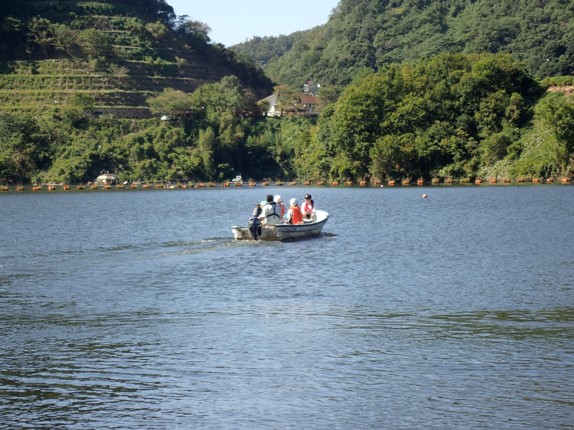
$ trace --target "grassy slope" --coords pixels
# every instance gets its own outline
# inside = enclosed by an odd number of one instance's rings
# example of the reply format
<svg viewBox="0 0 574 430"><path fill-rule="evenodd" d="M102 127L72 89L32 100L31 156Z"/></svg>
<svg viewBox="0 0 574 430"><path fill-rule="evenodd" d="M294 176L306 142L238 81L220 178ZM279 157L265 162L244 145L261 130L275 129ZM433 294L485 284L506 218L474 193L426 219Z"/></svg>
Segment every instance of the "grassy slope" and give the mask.
<svg viewBox="0 0 574 430"><path fill-rule="evenodd" d="M215 82L227 75L239 75L245 85L253 88L256 94L264 96L271 90L271 82L261 74L234 60L234 55L220 46L209 45L205 40L190 37L165 26L165 33L160 36L149 31L148 26L162 21L161 13L151 13L125 2L111 1L89 2L67 1L54 2L20 1L24 5L23 12L8 17L21 21L20 31L2 35L3 41L16 40L21 42L19 49L4 49L3 72L0 76L0 111L40 113L50 113L64 105L77 92L93 97L97 111L111 113L119 117L145 117L150 115L145 101L147 97L158 93L168 87L192 93L200 84ZM53 48L41 50L36 43L31 43L30 29L33 16L45 17L53 25L64 24L77 36L88 30L96 30L107 39L111 47L104 57L88 55L84 52L65 52Z"/></svg>

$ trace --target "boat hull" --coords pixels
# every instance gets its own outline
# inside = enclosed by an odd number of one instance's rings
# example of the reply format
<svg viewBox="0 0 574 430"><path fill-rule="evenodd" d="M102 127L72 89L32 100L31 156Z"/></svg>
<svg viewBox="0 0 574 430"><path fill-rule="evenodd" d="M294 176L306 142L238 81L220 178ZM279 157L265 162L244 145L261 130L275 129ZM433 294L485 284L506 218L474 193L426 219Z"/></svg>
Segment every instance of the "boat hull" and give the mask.
<svg viewBox="0 0 574 430"><path fill-rule="evenodd" d="M316 211L316 220L312 222L307 222L300 224L281 224L274 226L263 226L261 229L261 234L256 240L271 241L283 241L304 239L319 236L329 217L328 213L324 211ZM233 226L232 230L235 240L254 240L251 232L248 227Z"/></svg>

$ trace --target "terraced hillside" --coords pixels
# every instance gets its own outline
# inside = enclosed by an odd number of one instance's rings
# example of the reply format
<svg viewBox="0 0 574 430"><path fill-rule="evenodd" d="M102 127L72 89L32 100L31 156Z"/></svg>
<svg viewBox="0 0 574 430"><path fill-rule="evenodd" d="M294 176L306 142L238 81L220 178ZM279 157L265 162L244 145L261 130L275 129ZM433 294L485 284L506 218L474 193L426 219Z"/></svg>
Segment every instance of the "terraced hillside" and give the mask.
<svg viewBox="0 0 574 430"><path fill-rule="evenodd" d="M42 1L16 0L0 6L0 60L1 64L0 85L0 112L25 112L37 114L54 114L80 93L92 102L94 114L110 114L122 118L150 117L150 113L145 100L167 87L192 93L200 84L215 82L228 75L235 75L259 96L266 96L272 89L271 82L259 71L236 60L233 54L222 46L209 44L207 34L201 24L175 16L172 8L162 0L114 1Z"/></svg>

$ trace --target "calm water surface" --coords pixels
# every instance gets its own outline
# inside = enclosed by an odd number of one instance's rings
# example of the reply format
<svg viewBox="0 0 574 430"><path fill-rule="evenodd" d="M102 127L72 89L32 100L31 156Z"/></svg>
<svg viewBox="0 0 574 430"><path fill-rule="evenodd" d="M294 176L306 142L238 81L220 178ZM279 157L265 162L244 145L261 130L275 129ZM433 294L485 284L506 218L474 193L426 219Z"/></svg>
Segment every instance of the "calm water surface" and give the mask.
<svg viewBox="0 0 574 430"><path fill-rule="evenodd" d="M0 428L131 429L429 429L572 429L574 421L574 187L570 186L385 188L263 188L9 194L0 197ZM311 192L319 207L332 213L321 238L291 243L252 243L231 241L231 225L245 224L253 207L267 192L281 193L285 200Z"/></svg>

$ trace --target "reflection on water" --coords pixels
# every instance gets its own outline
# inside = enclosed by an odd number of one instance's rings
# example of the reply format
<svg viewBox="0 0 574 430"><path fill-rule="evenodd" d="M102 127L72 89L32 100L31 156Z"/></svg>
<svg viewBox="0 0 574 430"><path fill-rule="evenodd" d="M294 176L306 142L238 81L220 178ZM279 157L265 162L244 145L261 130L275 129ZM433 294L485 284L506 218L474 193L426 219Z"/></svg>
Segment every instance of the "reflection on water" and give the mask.
<svg viewBox="0 0 574 430"><path fill-rule="evenodd" d="M574 212L570 187L523 187L455 188L426 188L429 199L420 199L420 189L313 189L314 199L332 215L320 239L287 243L231 241L230 225L245 223L253 204L269 191L301 197L302 189L195 190L136 193L1 196L0 299L0 411L5 428L411 428L568 428L572 422L574 382L574 256Z"/></svg>

